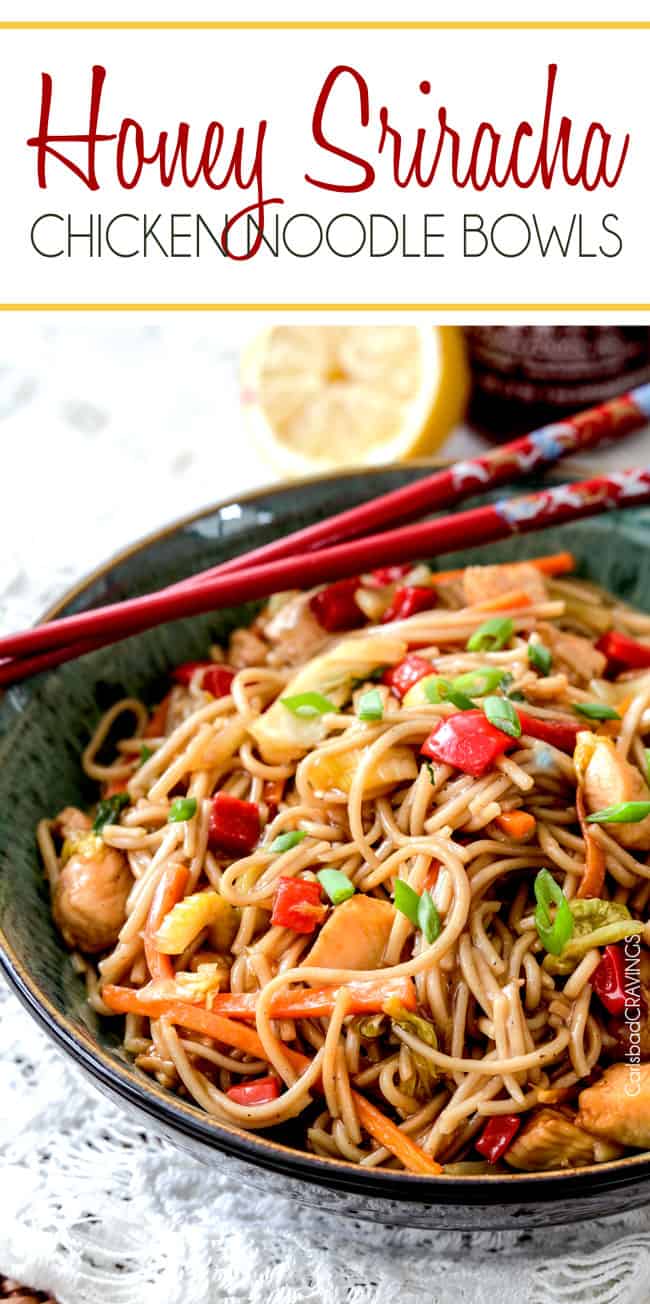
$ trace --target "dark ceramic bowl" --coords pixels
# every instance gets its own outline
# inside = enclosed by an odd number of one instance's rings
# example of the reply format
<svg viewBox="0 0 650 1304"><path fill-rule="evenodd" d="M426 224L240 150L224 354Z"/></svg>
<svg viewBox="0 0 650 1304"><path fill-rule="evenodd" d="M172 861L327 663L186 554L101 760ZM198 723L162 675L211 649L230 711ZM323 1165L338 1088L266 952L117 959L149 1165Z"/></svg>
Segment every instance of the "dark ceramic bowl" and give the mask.
<svg viewBox="0 0 650 1304"><path fill-rule="evenodd" d="M51 921L48 897L33 838L36 821L67 804L93 800L79 764L79 755L100 712L125 692L156 701L169 666L204 654L210 641L223 639L232 627L249 619L252 607L176 622L138 636L9 690L0 706L0 958L5 974L31 1014L102 1090L162 1134L210 1164L228 1165L234 1180L264 1187L324 1209L409 1226L474 1229L527 1227L614 1212L650 1201L650 1156L642 1154L580 1171L530 1175L424 1178L396 1172L362 1170L346 1162L320 1158L301 1150L297 1132L288 1127L271 1134L251 1134L217 1123L199 1109L163 1089L126 1060L112 1021L101 1022L85 1005L83 986ZM56 612L70 613L152 589L426 473L425 465L337 476L266 491L207 510L125 550L65 597ZM632 602L650 610L650 512L630 511L496 545L489 555L502 560L571 547L587 573ZM471 551L444 558L444 567L485 559L485 553Z"/></svg>

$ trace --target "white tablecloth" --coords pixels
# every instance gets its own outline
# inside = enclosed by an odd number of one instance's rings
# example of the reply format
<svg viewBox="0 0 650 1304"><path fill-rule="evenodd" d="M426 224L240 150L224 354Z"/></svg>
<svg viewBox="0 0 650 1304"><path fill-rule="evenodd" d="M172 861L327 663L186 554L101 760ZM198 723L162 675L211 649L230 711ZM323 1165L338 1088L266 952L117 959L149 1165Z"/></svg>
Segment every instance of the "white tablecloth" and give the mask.
<svg viewBox="0 0 650 1304"><path fill-rule="evenodd" d="M0 1002L0 1272L57 1294L60 1304L270 1304L414 1304L419 1300L551 1304L572 1300L579 1304L640 1304L650 1298L650 1211L543 1232L473 1236L390 1230L319 1215L232 1186L219 1174L149 1136L86 1084L20 1008L14 997L1 993ZM61 589L127 541L186 511L269 480L245 442L238 410L237 353L246 328L204 317L157 320L88 318L5 321L0 332L0 437L5 468L0 559L0 627L8 629L29 622ZM475 437L463 430L453 437L451 451L465 454L476 444ZM622 462L635 460L631 446Z"/></svg>

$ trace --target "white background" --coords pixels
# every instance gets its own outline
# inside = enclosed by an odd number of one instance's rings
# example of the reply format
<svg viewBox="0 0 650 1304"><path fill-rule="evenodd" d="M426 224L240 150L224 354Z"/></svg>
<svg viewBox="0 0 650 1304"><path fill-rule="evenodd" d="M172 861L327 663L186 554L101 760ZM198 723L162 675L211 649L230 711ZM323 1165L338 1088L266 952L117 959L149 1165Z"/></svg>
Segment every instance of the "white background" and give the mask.
<svg viewBox="0 0 650 1304"><path fill-rule="evenodd" d="M0 52L0 154L5 200L0 209L0 265L3 302L404 304L623 304L649 301L646 199L650 149L645 90L650 31L218 32L31 31L2 33ZM281 216L305 210L327 217L339 212L408 214L411 248L421 248L422 213L445 213L445 258L338 258L324 251L309 259L260 255L248 262L234 262L208 251L201 258L166 258L154 251L147 259L88 258L84 241L73 258L43 259L29 248L29 227L41 211L73 212L77 229L84 229L89 212L200 212L208 219L241 206L235 191L209 192L206 187L161 189L153 174L126 194L111 179L112 144L98 147L100 191L92 195L72 175L50 160L48 191L36 188L35 155L24 143L37 126L42 69L55 76L52 123L61 130L78 129L86 120L92 62L108 67L100 125L115 131L124 115L143 121L149 140L186 117L199 132L212 117L224 122L228 141L237 125L270 118L264 161L266 194L285 197ZM467 134L485 116L510 135L524 116L539 122L543 109L547 64L559 62L555 122L563 111L573 116L576 131L598 118L620 139L627 129L633 134L630 152L618 187L589 194L560 183L548 193L538 186L522 192L511 186L477 196L439 181L429 190L398 190L389 178L386 158L376 158L379 105L388 104L392 120L408 134L444 102L451 122ZM312 109L326 72L339 62L352 63L364 73L371 89L371 126L355 133L360 151L377 163L378 179L371 191L343 197L306 185L303 173L359 175L315 148L310 131ZM625 249L618 258L541 257L532 247L520 258L462 258L462 213L482 212L488 220L512 210L566 227L573 213L583 213L586 247L595 248L602 214L617 212ZM354 94L338 93L327 121L331 134L348 143L358 104ZM179 17L163 4L126 10L129 17ZM40 13L38 7L4 5L1 16L27 18ZM358 7L347 18L396 17L375 5ZM560 11L564 19L602 16L593 6ZM234 17L230 7L208 6L212 19ZM205 6L184 7L182 18L207 17ZM432 94L425 99L416 88L425 75L432 81ZM428 18L449 18L449 8L428 6ZM530 5L515 10L519 19L539 18ZM643 16L632 7L605 16L620 18ZM254 7L237 6L237 18L255 17ZM501 18L505 10L481 8L481 17ZM422 18L422 9L414 5L399 17ZM57 8L56 17L75 17L75 7ZM100 10L84 5L84 18L100 18ZM453 18L471 17L470 7L453 9ZM264 17L291 16L274 5ZM302 6L301 18L320 17Z"/></svg>

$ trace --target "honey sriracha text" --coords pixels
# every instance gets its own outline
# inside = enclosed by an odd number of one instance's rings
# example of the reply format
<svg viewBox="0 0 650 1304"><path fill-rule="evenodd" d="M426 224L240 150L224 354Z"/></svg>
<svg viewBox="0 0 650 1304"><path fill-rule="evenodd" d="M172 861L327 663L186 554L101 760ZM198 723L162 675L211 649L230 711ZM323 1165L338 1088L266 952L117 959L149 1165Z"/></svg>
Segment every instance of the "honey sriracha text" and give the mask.
<svg viewBox="0 0 650 1304"><path fill-rule="evenodd" d="M89 89L84 121L72 128L59 109L55 75L43 70L34 132L27 139L36 187L50 200L28 219L30 249L42 259L197 259L247 261L251 259L459 259L481 263L515 259L615 259L624 248L624 235L614 196L630 151L630 132L609 129L603 121L570 116L556 63L545 64L538 73L537 113L513 123L482 118L467 124L467 108L439 102L432 79L414 76L408 104L400 94L393 103L357 66L341 63L331 67L310 104L296 104L288 140L286 118L274 127L274 114L229 119L227 104L214 105L215 116L199 123L181 118L153 126L128 112L116 112L107 69L99 63L80 74Z"/></svg>

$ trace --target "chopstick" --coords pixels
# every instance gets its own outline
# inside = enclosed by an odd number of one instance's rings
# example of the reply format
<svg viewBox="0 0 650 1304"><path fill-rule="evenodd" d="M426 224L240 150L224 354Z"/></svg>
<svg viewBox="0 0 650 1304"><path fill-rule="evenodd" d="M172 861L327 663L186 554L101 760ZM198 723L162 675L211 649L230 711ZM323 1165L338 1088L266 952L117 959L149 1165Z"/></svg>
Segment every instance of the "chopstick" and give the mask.
<svg viewBox="0 0 650 1304"><path fill-rule="evenodd" d="M174 590L183 589L213 577L337 543L416 518L452 506L466 498L546 468L569 455L584 452L606 440L618 440L634 430L642 428L650 419L650 384L644 384L595 407L542 428L484 454L439 470L419 480L322 520L220 564L169 587Z"/></svg>
<svg viewBox="0 0 650 1304"><path fill-rule="evenodd" d="M354 576L369 568L438 555L575 520L617 507L650 503L650 465L500 501L474 509L348 541L301 556L287 557L213 577L197 585L167 590L70 616L0 639L0 655L28 658L0 663L0 684L8 684L47 666L32 654L42 652L52 667L58 649L62 661L77 655L78 640L113 641L137 631L172 620L269 596L276 591L293 587L304 588L326 581Z"/></svg>
<svg viewBox="0 0 650 1304"><path fill-rule="evenodd" d="M545 468L569 454L587 450L605 439L617 439L644 425L650 415L650 385L643 385L594 408L540 429L484 455L436 472L420 480L292 533L168 587L167 592L181 591L211 581L214 577L249 568L254 564L274 560L357 537L367 530L411 519L424 512L455 504L473 493L494 487L524 473ZM86 641L77 639L64 653L62 646L40 657L23 657L22 674L14 673L13 663L0 663L0 685L57 665L103 646L110 638L103 637ZM144 615L141 623L132 627L130 634L148 628L148 619Z"/></svg>

